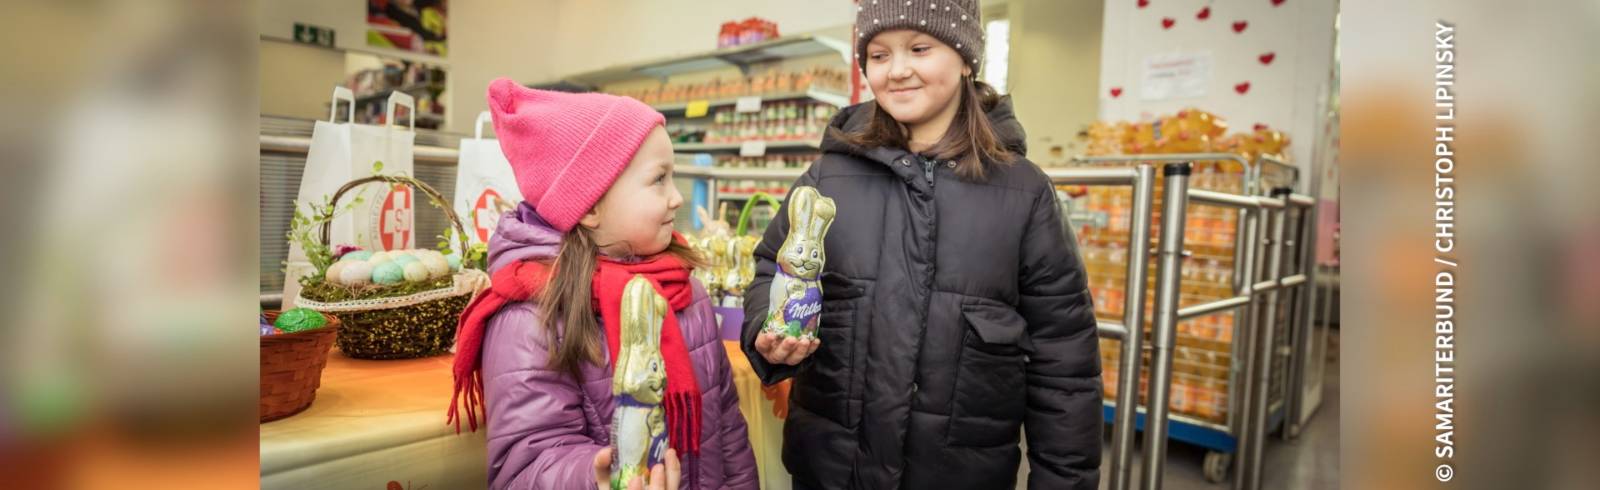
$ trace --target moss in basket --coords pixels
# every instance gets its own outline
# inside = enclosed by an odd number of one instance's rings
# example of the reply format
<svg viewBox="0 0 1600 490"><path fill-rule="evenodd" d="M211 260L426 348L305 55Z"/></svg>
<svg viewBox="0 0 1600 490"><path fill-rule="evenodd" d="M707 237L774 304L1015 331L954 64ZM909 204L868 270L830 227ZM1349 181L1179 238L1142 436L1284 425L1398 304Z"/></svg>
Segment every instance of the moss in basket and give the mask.
<svg viewBox="0 0 1600 490"><path fill-rule="evenodd" d="M338 302L354 300L397 297L433 290L452 287L454 279L451 275L421 282L407 282L390 286L374 285L366 285L353 287L326 281L317 281L302 288L301 295L307 299L320 302Z"/></svg>

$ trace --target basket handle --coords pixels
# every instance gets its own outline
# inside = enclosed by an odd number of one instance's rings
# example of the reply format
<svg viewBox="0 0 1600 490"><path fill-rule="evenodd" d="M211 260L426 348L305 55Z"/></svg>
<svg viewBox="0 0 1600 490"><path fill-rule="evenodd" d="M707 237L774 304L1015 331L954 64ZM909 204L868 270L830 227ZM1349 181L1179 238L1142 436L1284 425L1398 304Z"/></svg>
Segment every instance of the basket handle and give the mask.
<svg viewBox="0 0 1600 490"><path fill-rule="evenodd" d="M444 212L456 230L456 237L463 255L468 248L467 237L460 219L453 209L447 205L441 194L431 186L415 178L401 175L392 176L386 175L376 175L353 180L347 183L337 190L333 196L330 205L337 207L339 200L345 193L362 185L377 182L408 185L429 197L430 203ZM332 219L322 223L320 233L321 242L325 246L332 247L330 237Z"/></svg>
<svg viewBox="0 0 1600 490"><path fill-rule="evenodd" d="M759 201L763 201L773 208L775 213L782 209L781 203L775 198L763 192L757 192L746 202L741 211L735 231L735 236L744 236L746 233L751 212L755 204Z"/></svg>

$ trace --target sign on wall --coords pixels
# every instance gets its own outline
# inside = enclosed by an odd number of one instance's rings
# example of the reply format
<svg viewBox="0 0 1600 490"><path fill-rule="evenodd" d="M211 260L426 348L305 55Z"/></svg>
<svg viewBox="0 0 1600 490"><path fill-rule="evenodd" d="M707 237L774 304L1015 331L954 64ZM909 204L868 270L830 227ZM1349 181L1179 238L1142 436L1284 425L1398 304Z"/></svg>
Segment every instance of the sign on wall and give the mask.
<svg viewBox="0 0 1600 490"><path fill-rule="evenodd" d="M297 42L322 46L330 48L335 47L335 31L330 28L296 22L294 25L294 40Z"/></svg>
<svg viewBox="0 0 1600 490"><path fill-rule="evenodd" d="M1145 58L1143 65L1141 99L1148 101L1203 97L1207 94L1211 76L1212 59L1210 52L1178 53L1153 55Z"/></svg>

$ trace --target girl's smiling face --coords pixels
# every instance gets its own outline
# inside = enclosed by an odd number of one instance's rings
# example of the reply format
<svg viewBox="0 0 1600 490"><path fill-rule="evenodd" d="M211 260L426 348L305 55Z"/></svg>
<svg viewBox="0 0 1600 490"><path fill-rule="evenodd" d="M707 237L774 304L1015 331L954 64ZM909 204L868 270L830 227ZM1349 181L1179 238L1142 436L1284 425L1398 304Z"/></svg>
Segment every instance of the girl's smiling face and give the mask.
<svg viewBox="0 0 1600 490"><path fill-rule="evenodd" d="M654 255L665 250L671 242L675 215L684 201L673 180L673 154L671 142L664 128L658 126L648 135L624 170L596 205L578 223L592 230L595 241L604 254L615 257Z"/></svg>
<svg viewBox="0 0 1600 490"><path fill-rule="evenodd" d="M895 120L908 126L914 126L938 119L942 116L953 116L958 106L961 77L972 74L956 50L930 35L916 30L901 29L883 32L873 37L867 47L866 71L869 85L880 107L884 108Z"/></svg>

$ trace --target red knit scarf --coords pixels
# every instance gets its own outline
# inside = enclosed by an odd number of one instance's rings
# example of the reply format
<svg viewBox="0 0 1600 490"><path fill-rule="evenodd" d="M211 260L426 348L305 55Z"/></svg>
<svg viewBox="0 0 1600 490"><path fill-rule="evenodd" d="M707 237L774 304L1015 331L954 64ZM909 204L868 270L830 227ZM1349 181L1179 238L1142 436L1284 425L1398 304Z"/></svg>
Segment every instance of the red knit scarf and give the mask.
<svg viewBox="0 0 1600 490"><path fill-rule="evenodd" d="M701 423L701 393L692 365L686 343L675 313L689 306L693 301L689 267L676 257L669 254L659 254L642 262L624 263L601 256L593 282L593 295L604 325L610 357L608 368L614 370L620 347L620 320L622 293L627 282L637 274L646 277L667 300L670 306L661 329L661 347L667 382L663 403L668 421L669 444L682 455L698 454ZM459 434L461 422L457 409L463 404L471 430L476 431L479 411L484 409L481 352L487 320L505 304L536 298L548 281L551 269L548 265L524 260L502 268L493 275L490 288L477 295L463 312L459 321L453 370L455 386L446 424L454 423Z"/></svg>

